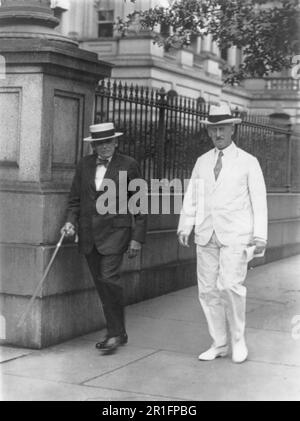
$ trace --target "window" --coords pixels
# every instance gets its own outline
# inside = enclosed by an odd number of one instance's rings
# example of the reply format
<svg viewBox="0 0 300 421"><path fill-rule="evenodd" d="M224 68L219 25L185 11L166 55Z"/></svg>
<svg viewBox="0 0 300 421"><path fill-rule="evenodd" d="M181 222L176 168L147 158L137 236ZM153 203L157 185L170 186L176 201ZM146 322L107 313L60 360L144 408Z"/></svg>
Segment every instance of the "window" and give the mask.
<svg viewBox="0 0 300 421"><path fill-rule="evenodd" d="M196 103L197 111L200 111L205 108L206 101L205 100L203 97L200 96L196 99Z"/></svg>
<svg viewBox="0 0 300 421"><path fill-rule="evenodd" d="M114 10L99 10L98 13L98 37L108 38L109 37L113 37L114 14Z"/></svg>
<svg viewBox="0 0 300 421"><path fill-rule="evenodd" d="M242 63L242 53L241 49L237 48L236 53L236 66L239 67Z"/></svg>
<svg viewBox="0 0 300 421"><path fill-rule="evenodd" d="M172 103L177 96L178 98L178 94L177 91L176 91L172 89L168 91L167 94L167 102L171 102Z"/></svg>
<svg viewBox="0 0 300 421"><path fill-rule="evenodd" d="M196 54L198 53L197 46L198 48L198 35L196 34L191 34L190 37L190 45L187 47Z"/></svg>
<svg viewBox="0 0 300 421"><path fill-rule="evenodd" d="M221 58L225 61L229 60L228 59L228 50L227 48L223 48L222 50L221 48Z"/></svg>
<svg viewBox="0 0 300 421"><path fill-rule="evenodd" d="M167 24L163 22L162 24L161 22L160 32L163 37L167 37L170 36L171 32L170 29L170 25Z"/></svg>

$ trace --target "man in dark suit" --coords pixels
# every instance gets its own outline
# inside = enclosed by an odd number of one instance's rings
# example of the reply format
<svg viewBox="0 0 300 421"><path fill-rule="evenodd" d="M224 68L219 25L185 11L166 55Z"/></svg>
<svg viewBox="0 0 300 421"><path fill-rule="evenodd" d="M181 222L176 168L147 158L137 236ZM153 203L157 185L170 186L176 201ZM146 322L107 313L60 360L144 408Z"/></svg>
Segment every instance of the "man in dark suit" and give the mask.
<svg viewBox="0 0 300 421"><path fill-rule="evenodd" d="M128 209L128 203L130 196L128 185L130 181L141 178L138 164L132 157L116 152L117 138L123 134L115 132L114 123L104 123L90 126L91 137L83 139L91 144L94 153L82 158L78 165L73 181L69 197L66 222L62 229L68 237L78 234L79 240L79 249L85 256L102 304L107 326L107 335L104 340L96 344L96 348L106 352L114 351L118 346L127 343L128 338L126 334L123 295L123 287L120 277L120 271L123 255L127 250L129 259L135 257L145 240L146 230L146 216L140 213L133 215ZM106 208L101 200L103 193L112 205ZM113 183L114 187L108 195L104 185L109 187L109 183ZM119 209L119 192L123 198L123 203ZM120 180L123 191L119 191Z"/></svg>

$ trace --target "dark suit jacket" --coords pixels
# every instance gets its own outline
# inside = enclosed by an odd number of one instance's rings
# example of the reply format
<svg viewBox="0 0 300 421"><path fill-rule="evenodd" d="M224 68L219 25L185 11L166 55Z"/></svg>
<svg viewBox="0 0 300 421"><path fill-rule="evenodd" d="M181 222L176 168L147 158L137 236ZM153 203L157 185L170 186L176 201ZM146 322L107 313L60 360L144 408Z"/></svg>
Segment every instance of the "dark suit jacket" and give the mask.
<svg viewBox="0 0 300 421"><path fill-rule="evenodd" d="M130 181L137 178L141 178L141 176L138 164L133 158L119 153L116 150L105 172L104 180L111 180L115 183L116 189L116 214L109 213L102 215L98 213L96 206L97 200L105 191L96 191L95 183L96 161L96 154L88 155L82 158L77 167L70 192L66 220L74 225L77 229L79 237L79 248L80 252L87 254L91 252L94 244L99 252L104 255L124 253L127 250L130 240L135 240L141 243L145 242L146 228L146 215L138 214L133 216L128 212L125 214L120 214L118 206L119 198L119 171L127 171L127 178L124 183L127 192L123 192L127 206L130 196L136 192L128 192L127 186Z"/></svg>

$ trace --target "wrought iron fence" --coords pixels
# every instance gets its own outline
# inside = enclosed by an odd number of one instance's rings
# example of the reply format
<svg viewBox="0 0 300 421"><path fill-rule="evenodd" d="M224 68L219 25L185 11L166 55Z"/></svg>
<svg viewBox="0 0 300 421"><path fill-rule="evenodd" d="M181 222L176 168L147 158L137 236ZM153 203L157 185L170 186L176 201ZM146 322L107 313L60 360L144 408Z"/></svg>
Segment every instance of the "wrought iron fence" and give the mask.
<svg viewBox="0 0 300 421"><path fill-rule="evenodd" d="M271 119L265 116L249 115L242 116L242 124L237 127L237 131L235 137L235 142L239 147L257 157L260 163L266 182L267 188L269 192L287 192L291 191L291 132L290 128L282 127L274 125Z"/></svg>
<svg viewBox="0 0 300 421"><path fill-rule="evenodd" d="M207 104L190 98L168 95L164 89L156 90L145 87L129 85L118 82L103 81L96 91L95 114L95 123L114 121L117 130L124 133L119 143L120 151L135 157L140 164L143 175L148 182L153 178L182 179L189 178L197 157L211 149L213 145L204 126L198 122L208 115L209 108ZM268 117L241 115L243 122L237 129L235 136L235 141L238 146L256 156L259 160L265 176L267 185L269 191L288 191L290 187L290 134L289 130L272 125Z"/></svg>

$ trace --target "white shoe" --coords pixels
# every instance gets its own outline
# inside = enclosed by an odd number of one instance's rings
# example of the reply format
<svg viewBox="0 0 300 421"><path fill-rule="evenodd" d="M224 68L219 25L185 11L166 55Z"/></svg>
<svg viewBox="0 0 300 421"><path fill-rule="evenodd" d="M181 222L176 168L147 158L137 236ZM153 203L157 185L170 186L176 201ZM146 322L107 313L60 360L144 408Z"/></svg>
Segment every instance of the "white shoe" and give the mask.
<svg viewBox="0 0 300 421"><path fill-rule="evenodd" d="M198 356L198 359L202 361L210 361L215 359L219 357L224 357L228 355L228 346L226 345L224 346L216 347L212 346L211 348L206 351L202 353Z"/></svg>
<svg viewBox="0 0 300 421"><path fill-rule="evenodd" d="M242 338L242 339L232 345L232 361L235 363L240 363L244 362L247 358L248 354L248 350L244 338Z"/></svg>

